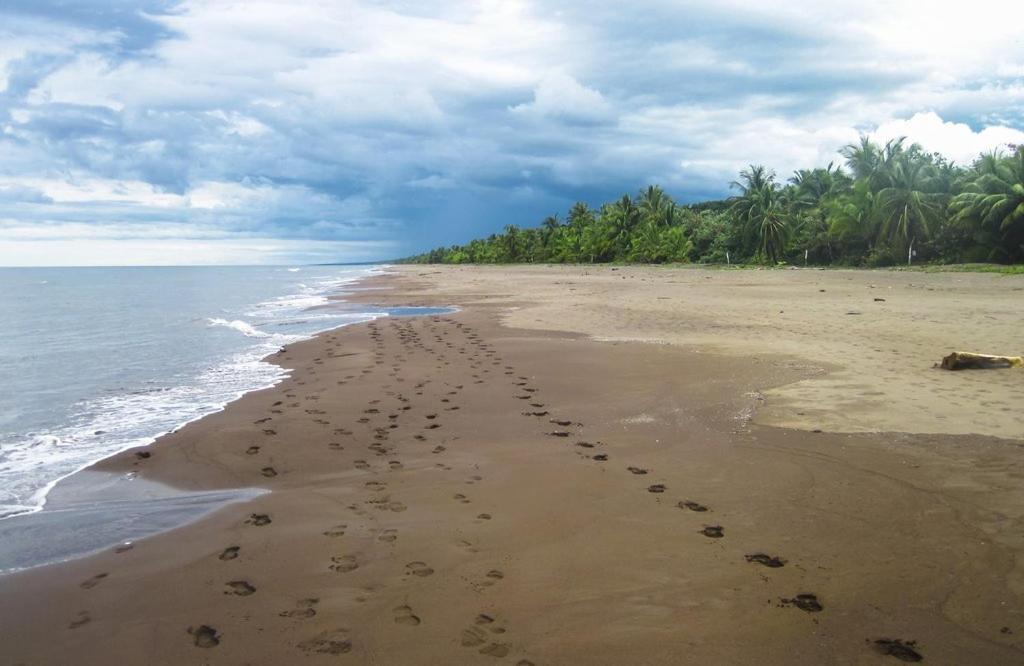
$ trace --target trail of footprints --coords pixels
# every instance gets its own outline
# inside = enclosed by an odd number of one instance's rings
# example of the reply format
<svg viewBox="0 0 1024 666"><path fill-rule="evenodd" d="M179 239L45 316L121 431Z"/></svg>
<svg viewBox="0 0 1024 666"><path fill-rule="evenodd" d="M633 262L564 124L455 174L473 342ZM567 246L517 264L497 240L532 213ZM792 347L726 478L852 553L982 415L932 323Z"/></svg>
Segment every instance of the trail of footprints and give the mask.
<svg viewBox="0 0 1024 666"><path fill-rule="evenodd" d="M548 426L558 427L544 431L548 436L561 439L573 438L582 432L583 424L575 420L555 416L538 397L539 389L530 386L529 377L517 376L513 382L513 398L517 400L531 400L528 410L521 412L524 417L545 421ZM902 661L922 661L923 657L918 650L917 642L898 639L881 638L867 641L881 654L893 656ZM811 614L822 612L825 606L815 593L801 592L790 598L779 597L776 607L794 607ZM604 442L596 441L576 440L573 445L580 457L586 460L602 463L610 461L610 453L590 453L593 449L604 446ZM759 552L743 555L746 562L772 569L783 568L788 561L780 556ZM718 524L704 523L698 533L709 539L717 540L725 537L725 527ZM691 499L678 500L675 507L698 514L710 513L710 507ZM474 644L483 644L484 632L478 627L464 632L464 639ZM647 484L646 491L657 496L666 492L669 488L663 483ZM645 477L651 470L631 465L624 469L634 476ZM506 374L514 374L511 367L506 366Z"/></svg>
<svg viewBox="0 0 1024 666"><path fill-rule="evenodd" d="M369 496L347 507L359 519L372 518L371 510L401 513L407 505L389 495L387 474L405 470L395 435L404 434L403 442L440 457L449 449L443 435L445 414L460 411L459 398L466 385L445 382L440 374L412 377L405 369L413 354L425 354L438 374L455 362L468 364L473 384L484 384L499 372L514 376L514 368L504 365L500 355L470 327L451 319L432 317L426 320L389 320L385 325L374 321L366 325L372 345L371 364L335 380L338 386L383 370L388 378L384 399L373 399L357 410L353 423L336 423L329 408L319 404L325 386L315 383L325 358L344 358L337 334L326 334L327 347L323 356L316 357L304 369L310 381L296 381L281 400L270 404L271 415L297 414L330 433L328 451L351 451L363 442L368 453L350 463L352 469L371 476L361 484ZM506 626L483 612L460 636L459 643L489 657L504 658L516 651L504 636ZM254 421L264 441L251 443L242 453L255 459L257 472L268 481L286 474L271 456L276 444L286 436L271 416ZM295 645L301 652L336 655L352 653L355 644L347 629L342 628L315 635ZM339 552L324 564L327 571L342 577L360 569L361 553ZM298 599L293 606L279 611L279 617L298 622L318 615L319 598ZM194 646L207 649L219 646L224 638L214 626L203 624L187 629ZM401 565L401 577L407 584L431 578L436 572L426 561L414 560ZM222 594L246 598L257 593L257 586L245 578L235 577L223 583ZM413 629L425 622L408 602L392 608L394 623ZM505 580L504 571L491 568L468 583L469 588L479 593ZM322 537L342 542L351 529L349 523L341 522L323 527ZM374 541L386 547L401 539L397 528L379 527L374 530ZM533 396L537 389L526 386L524 377L521 396L540 417L548 414ZM253 513L243 522L247 527L260 528L274 523L271 515ZM240 559L242 546L228 545L216 557L225 563ZM440 402L440 408L417 414L416 404ZM483 481L483 477L475 473L464 480L468 486ZM476 513L476 524L492 520L491 513ZM478 552L470 541L457 544L468 553ZM470 497L456 492L455 500L470 505ZM72 622L77 626L90 620L87 612ZM533 666L529 659L519 659L516 666ZM397 350L385 343L388 337L398 341ZM552 422L557 427L574 426L573 422ZM437 467L448 472L454 469L439 461ZM286 361L293 360L284 349L278 354Z"/></svg>
<svg viewBox="0 0 1024 666"><path fill-rule="evenodd" d="M582 439L583 423L553 414L528 376L519 375L473 328L450 318L432 317L420 319L389 319L385 325L375 321L366 325L372 345L371 364L334 381L338 386L382 370L386 374L385 399L368 400L352 423L334 423L330 410L318 405L324 386L285 392L287 400L271 404L271 414L300 409L308 420L331 433L329 451L347 451L365 441L366 455L351 462L351 469L373 476L362 485L370 496L348 507L359 518L367 517L369 509L391 512L405 511L405 504L389 495L386 475L405 469L394 436L403 433L402 442L443 457L448 443L443 435L445 414L459 410L458 398L466 386L445 383L441 375L453 362L467 364L473 386L503 376L511 380L511 395L524 417L538 421L548 437L567 441L581 459L603 465L613 460L604 442ZM516 651L508 639L506 626L493 611L479 613L458 635L461 647L493 658L506 658ZM297 644L302 652L341 655L353 651L354 641L346 628L321 633ZM922 659L911 640L879 639L872 643L878 651L906 661ZM822 601L812 593L802 592L779 600L778 605L817 614L825 609ZM204 624L187 629L197 648L214 648L224 639L214 627ZM326 570L342 576L360 568L359 554L341 552L325 563ZM317 615L318 598L307 598L280 612L280 617L298 621ZM392 608L394 623L413 629L426 622L407 602ZM427 579L436 572L426 561L413 561L402 565L401 577L407 581ZM409 377L405 366L415 354L426 354L438 375ZM783 567L788 562L778 555L756 552L744 555L745 562L773 569ZM492 568L468 585L478 593L503 581L505 573ZM246 597L257 593L256 587L242 578L225 581L224 594ZM706 505L689 498L677 501L675 507L702 517L713 511ZM725 527L707 520L696 533L712 541L725 538ZM257 461L259 473L268 480L279 478L283 473L269 457ZM271 417L256 422L266 443L281 439ZM375 541L387 547L400 539L399 529L378 528ZM327 334L326 358L345 358L337 335ZM322 537L343 541L349 525L340 523L325 527ZM441 402L442 408L417 415L416 404L425 402L428 393ZM253 513L245 523L255 528L272 524L272 516ZM321 355L304 368L310 379L316 380L325 360ZM243 453L258 459L267 455L267 444L252 443ZM240 558L240 546L227 546L217 557L226 562ZM670 490L666 483L643 483L657 500ZM630 465L623 470L644 480L650 470ZM454 493L453 500L468 505L473 501L466 492ZM91 619L85 610L71 623L74 628ZM482 524L493 519L490 513L477 513L475 523ZM468 553L477 552L471 541L458 544ZM388 347L386 336L398 341L398 350ZM533 666L529 659L519 659L516 666ZM470 485L483 479L476 474L465 482ZM447 471L453 469L440 461L436 466ZM283 349L284 360L291 360Z"/></svg>

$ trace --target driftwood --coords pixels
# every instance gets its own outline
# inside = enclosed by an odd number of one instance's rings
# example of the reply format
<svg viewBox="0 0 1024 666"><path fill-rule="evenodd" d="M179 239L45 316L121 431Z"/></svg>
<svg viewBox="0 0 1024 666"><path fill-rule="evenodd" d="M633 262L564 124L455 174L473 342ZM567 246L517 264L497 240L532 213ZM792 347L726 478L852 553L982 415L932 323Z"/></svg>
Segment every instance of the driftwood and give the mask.
<svg viewBox="0 0 1024 666"><path fill-rule="evenodd" d="M1024 357L1016 356L1001 356L981 354L966 352L954 352L942 359L941 368L949 370L1006 368L1019 367L1024 367Z"/></svg>

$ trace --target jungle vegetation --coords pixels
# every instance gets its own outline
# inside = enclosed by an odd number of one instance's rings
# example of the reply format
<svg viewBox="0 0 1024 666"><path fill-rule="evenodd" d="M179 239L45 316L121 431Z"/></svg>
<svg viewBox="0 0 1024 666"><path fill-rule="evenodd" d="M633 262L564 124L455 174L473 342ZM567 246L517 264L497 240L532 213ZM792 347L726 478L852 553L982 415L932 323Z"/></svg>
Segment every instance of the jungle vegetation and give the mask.
<svg viewBox="0 0 1024 666"><path fill-rule="evenodd" d="M553 214L535 227L508 226L500 233L462 245L436 249L401 261L412 263L585 263L616 262L659 263L673 262L877 266L914 262L951 263L990 262L1010 264L1024 262L1024 146L1013 146L980 155L971 166L958 166L901 138L880 145L864 137L840 151L845 164L796 171L784 183L767 166L751 165L730 185L736 194L728 199L682 205L656 184L633 196L625 195L596 209L582 202L574 204L563 219Z"/></svg>

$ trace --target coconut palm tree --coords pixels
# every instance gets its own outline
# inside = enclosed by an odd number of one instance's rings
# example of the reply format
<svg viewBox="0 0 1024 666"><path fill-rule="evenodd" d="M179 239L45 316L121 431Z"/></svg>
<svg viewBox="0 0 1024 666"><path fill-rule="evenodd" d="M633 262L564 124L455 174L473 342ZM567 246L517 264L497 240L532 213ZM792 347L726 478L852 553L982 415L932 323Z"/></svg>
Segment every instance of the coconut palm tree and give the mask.
<svg viewBox="0 0 1024 666"><path fill-rule="evenodd" d="M777 262L783 255L789 232L785 202L773 172L760 165L751 165L748 169L741 171L739 181L734 181L732 185L740 190L741 194L735 198L730 210L738 218L744 229L744 234L771 263Z"/></svg>
<svg viewBox="0 0 1024 666"><path fill-rule="evenodd" d="M557 232L560 227L560 224L557 213L544 219L542 223L543 237L543 242L545 247L549 245L553 236Z"/></svg>
<svg viewBox="0 0 1024 666"><path fill-rule="evenodd" d="M875 211L877 218L878 240L886 241L907 250L909 263L915 243L931 237L933 229L942 221L945 207L945 195L941 192L933 164L916 150L901 151L892 158L886 169L889 185L878 191L875 197Z"/></svg>
<svg viewBox="0 0 1024 666"><path fill-rule="evenodd" d="M618 250L618 254L624 255L629 245L630 236L640 221L641 213L628 194L622 196L619 200L609 206L606 206L602 212L602 219L608 223L612 230L612 242Z"/></svg>
<svg viewBox="0 0 1024 666"><path fill-rule="evenodd" d="M953 198L949 205L953 221L980 229L996 231L1003 240L1002 247L996 248L996 252L1004 255L1005 260L1019 258L1024 254L1021 244L1024 240L1024 147L1019 147L1013 156L1005 157L998 155L983 155L975 165L977 177L965 187L965 191Z"/></svg>
<svg viewBox="0 0 1024 666"><path fill-rule="evenodd" d="M640 213L644 219L653 220L657 224L663 224L666 212L674 204L671 199L660 186L653 185L641 191L637 199L636 205Z"/></svg>
<svg viewBox="0 0 1024 666"><path fill-rule="evenodd" d="M505 227L503 239L505 252L507 261L513 262L518 260L518 256L520 244L520 231L518 226L510 224Z"/></svg>
<svg viewBox="0 0 1024 666"><path fill-rule="evenodd" d="M904 151L905 136L887 141L883 147L879 147L866 136L861 136L857 144L849 144L839 151L846 159L846 164L856 180L867 180L875 192L891 185L891 171L896 160Z"/></svg>
<svg viewBox="0 0 1024 666"><path fill-rule="evenodd" d="M568 225L573 228L579 230L595 221L595 215L593 210L584 202L576 202L569 211L568 218Z"/></svg>

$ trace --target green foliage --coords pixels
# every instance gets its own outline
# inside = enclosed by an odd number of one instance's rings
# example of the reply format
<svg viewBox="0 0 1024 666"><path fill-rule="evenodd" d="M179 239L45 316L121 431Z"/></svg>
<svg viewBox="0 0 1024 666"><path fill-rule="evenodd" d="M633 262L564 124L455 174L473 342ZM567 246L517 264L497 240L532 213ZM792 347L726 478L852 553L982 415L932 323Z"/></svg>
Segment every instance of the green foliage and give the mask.
<svg viewBox="0 0 1024 666"><path fill-rule="evenodd" d="M769 168L755 164L742 171L732 186L739 191L732 198L680 206L660 186L651 186L594 209L580 201L569 210L564 223L554 214L533 229L507 225L503 233L448 248L439 248L401 261L409 263L589 263L612 262L665 263L689 262L746 264L750 263L883 266L905 264L911 251L921 260L936 263L995 261L1009 263L1024 261L1024 147L1010 147L1010 154L997 151L980 156L971 167L959 167L900 138L880 146L864 137L842 149L846 171L834 165L797 171L784 185Z"/></svg>

